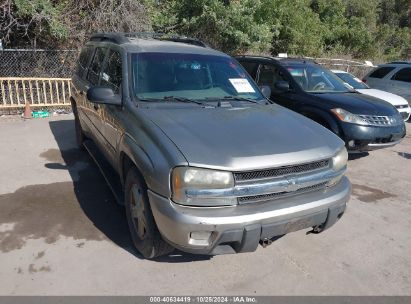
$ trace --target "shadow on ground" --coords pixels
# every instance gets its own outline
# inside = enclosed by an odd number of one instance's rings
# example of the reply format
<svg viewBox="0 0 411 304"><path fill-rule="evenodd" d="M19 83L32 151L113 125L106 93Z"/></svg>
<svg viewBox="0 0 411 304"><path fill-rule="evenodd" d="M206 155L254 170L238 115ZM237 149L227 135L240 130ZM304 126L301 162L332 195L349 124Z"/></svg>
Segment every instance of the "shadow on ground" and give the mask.
<svg viewBox="0 0 411 304"><path fill-rule="evenodd" d="M124 208L116 204L115 199L98 168L93 162L87 152L76 147L74 133L74 120L62 120L58 121L50 121L50 128L60 149L45 151L41 156L51 162L45 164L46 168L54 170L68 170L73 182L73 189L75 197L75 202L66 202L74 206L70 206L75 209L78 203L85 216L89 219L90 225L83 225L82 230L94 230L94 233L89 233L92 239L102 239L107 238L116 244L134 255L138 258L143 258L134 248L129 233ZM169 255L155 259L154 261L171 263L186 262L210 259L210 256L204 256L188 254L176 251ZM84 231L80 234L84 237ZM83 216L79 213L79 217Z"/></svg>
<svg viewBox="0 0 411 304"><path fill-rule="evenodd" d="M349 161L358 159L363 158L369 155L369 153L367 152L356 152L354 153L349 153L348 158Z"/></svg>

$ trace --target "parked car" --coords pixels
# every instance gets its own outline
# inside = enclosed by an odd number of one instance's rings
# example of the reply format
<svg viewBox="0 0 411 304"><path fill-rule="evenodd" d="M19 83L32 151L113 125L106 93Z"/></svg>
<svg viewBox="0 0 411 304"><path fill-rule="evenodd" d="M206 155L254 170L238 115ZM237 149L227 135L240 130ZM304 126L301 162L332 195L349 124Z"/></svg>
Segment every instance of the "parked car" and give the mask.
<svg viewBox="0 0 411 304"><path fill-rule="evenodd" d="M378 89L402 96L410 103L411 101L411 62L402 61L398 61L380 65L378 67L371 71L363 78L363 82L364 82L372 88Z"/></svg>
<svg viewBox="0 0 411 304"><path fill-rule="evenodd" d="M281 105L310 118L335 133L346 143L346 147L352 152L361 151L368 151L396 145L405 136L406 131L403 119L395 107L385 101L369 96L361 94L348 88L343 81L330 71L309 60L301 59L264 57L260 56L238 56L237 59L261 87L265 88L266 92L270 91L271 100Z"/></svg>
<svg viewBox="0 0 411 304"><path fill-rule="evenodd" d="M84 146L98 163L118 202L124 204L133 244L146 259L169 253L174 247L186 252L202 254L219 254L255 251L259 243L265 246L286 233L312 227L312 232L318 233L332 226L343 214L350 195L350 183L344 175L347 161L347 152L342 141L332 133L304 117L268 101L242 67L231 57L208 47L197 40L181 37L135 34L95 34L83 47L73 79L72 102L77 140L80 146Z"/></svg>
<svg viewBox="0 0 411 304"><path fill-rule="evenodd" d="M345 71L337 70L330 70L334 73L352 88L356 90L357 92L375 97L386 101L390 103L397 108L400 113L406 122L410 117L411 109L406 99L398 95L394 94L384 91L370 88L369 86L358 78L351 74Z"/></svg>

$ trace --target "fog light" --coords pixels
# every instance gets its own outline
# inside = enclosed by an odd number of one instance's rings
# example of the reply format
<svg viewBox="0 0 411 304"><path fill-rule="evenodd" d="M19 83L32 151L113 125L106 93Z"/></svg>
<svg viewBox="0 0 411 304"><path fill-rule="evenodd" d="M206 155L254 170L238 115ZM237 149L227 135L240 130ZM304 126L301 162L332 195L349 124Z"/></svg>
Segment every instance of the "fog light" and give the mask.
<svg viewBox="0 0 411 304"><path fill-rule="evenodd" d="M349 148L350 147L354 147L355 145L355 144L354 140L350 140L348 143Z"/></svg>
<svg viewBox="0 0 411 304"><path fill-rule="evenodd" d="M212 232L210 231L201 231L197 232L192 232L190 233L190 237L189 244L193 245L202 246L208 246L210 243L210 239Z"/></svg>

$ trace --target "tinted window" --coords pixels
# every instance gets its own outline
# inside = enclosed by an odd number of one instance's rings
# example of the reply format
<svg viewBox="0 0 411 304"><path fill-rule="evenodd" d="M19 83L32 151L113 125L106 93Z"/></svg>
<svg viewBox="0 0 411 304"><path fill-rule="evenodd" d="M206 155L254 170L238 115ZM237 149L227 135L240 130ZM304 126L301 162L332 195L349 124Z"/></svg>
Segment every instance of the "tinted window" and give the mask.
<svg viewBox="0 0 411 304"><path fill-rule="evenodd" d="M87 68L88 63L92 53L92 47L88 46L86 46L81 52L79 56L79 58L77 66L77 74L81 76L86 68Z"/></svg>
<svg viewBox="0 0 411 304"><path fill-rule="evenodd" d="M374 78L382 78L388 74L390 72L396 68L394 67L380 67L382 68L378 68L369 75L369 77Z"/></svg>
<svg viewBox="0 0 411 304"><path fill-rule="evenodd" d="M103 71L101 81L101 85L107 86L113 89L114 93L119 93L122 80L122 62L120 53L111 50L108 56L107 63Z"/></svg>
<svg viewBox="0 0 411 304"><path fill-rule="evenodd" d="M256 79L257 71L258 67L258 63L246 61L240 61L241 65L243 66L253 79Z"/></svg>
<svg viewBox="0 0 411 304"><path fill-rule="evenodd" d="M409 82L411 82L411 68L404 68L400 70L392 77L392 79L400 81Z"/></svg>
<svg viewBox="0 0 411 304"><path fill-rule="evenodd" d="M275 88L275 83L279 81L283 81L286 80L283 75L282 71L278 67L271 65L260 65L257 82L259 86L268 86L270 87L272 92L278 92L279 90Z"/></svg>
<svg viewBox="0 0 411 304"><path fill-rule="evenodd" d="M101 48L97 48L94 55L92 62L91 62L87 77L87 80L89 80L91 84L96 85L98 84L101 70L104 59L105 53L105 49Z"/></svg>

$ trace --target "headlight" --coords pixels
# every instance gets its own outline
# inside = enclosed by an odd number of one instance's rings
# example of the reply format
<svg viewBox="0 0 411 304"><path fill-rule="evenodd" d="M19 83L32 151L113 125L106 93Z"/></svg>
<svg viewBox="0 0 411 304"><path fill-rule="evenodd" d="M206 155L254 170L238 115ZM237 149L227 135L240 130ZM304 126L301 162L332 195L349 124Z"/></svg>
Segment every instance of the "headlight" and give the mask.
<svg viewBox="0 0 411 304"><path fill-rule="evenodd" d="M336 109L331 109L331 110L340 120L345 122L358 124L363 125L367 125L368 123L363 119L359 116L355 114L353 114L343 109L339 108L334 108Z"/></svg>
<svg viewBox="0 0 411 304"><path fill-rule="evenodd" d="M389 119L390 124L393 125L399 125L404 123L404 121L401 114L397 111L397 114L393 116L392 115Z"/></svg>
<svg viewBox="0 0 411 304"><path fill-rule="evenodd" d="M194 195L188 195L187 192L193 193L197 190L207 190L228 189L234 187L234 181L233 174L229 172L189 167L176 167L172 172L171 178L172 194L172 200L177 203L194 206L211 206L234 205L238 204L236 198L198 198Z"/></svg>
<svg viewBox="0 0 411 304"><path fill-rule="evenodd" d="M332 166L333 170L338 172L338 171L342 170L346 167L348 159L348 155L347 151L345 147L343 147L332 159ZM327 182L329 187L336 185L339 181L340 181L343 176L343 174L341 174Z"/></svg>
<svg viewBox="0 0 411 304"><path fill-rule="evenodd" d="M347 151L345 147L343 147L332 159L332 166L334 171L339 171L345 168L347 164L348 159L348 155Z"/></svg>

